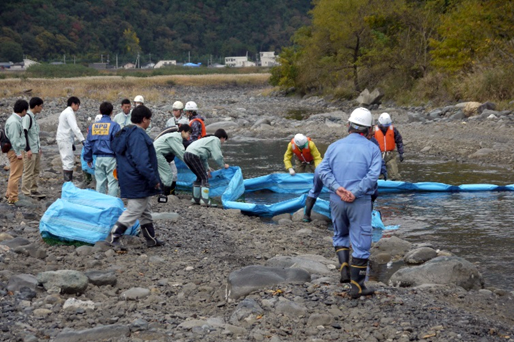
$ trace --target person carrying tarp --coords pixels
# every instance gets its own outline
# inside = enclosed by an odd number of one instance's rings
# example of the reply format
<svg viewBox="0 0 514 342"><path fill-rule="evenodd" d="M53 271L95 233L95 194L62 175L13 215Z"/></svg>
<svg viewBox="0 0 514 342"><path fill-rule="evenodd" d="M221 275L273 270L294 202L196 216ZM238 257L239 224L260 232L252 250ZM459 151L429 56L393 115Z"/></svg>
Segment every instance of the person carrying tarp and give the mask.
<svg viewBox="0 0 514 342"><path fill-rule="evenodd" d="M370 110L363 108L357 108L350 115L348 127L348 136L333 143L328 148L323 161L319 167L318 173L324 185L331 191L330 198L331 215L334 229L333 244L340 263L341 283L351 283L350 296L355 299L361 296L374 294L374 290L365 287L365 281L372 238L372 218L371 195L374 193L381 168L382 160L379 148L368 139L369 133L373 125ZM349 256L350 242L353 248L351 264Z"/></svg>
<svg viewBox="0 0 514 342"><path fill-rule="evenodd" d="M161 183L158 172L158 166L156 153L153 143L145 131L151 123L152 111L142 104L132 111L131 120L133 124L125 127L118 132L111 143L111 147L115 153L118 167L118 178L121 191L121 198L127 198L126 209L117 220L107 239L111 246L118 252L126 251L126 247L122 243L120 239L123 234L128 228L133 226L138 219L140 220L141 228L148 247L162 246L164 243L156 238L152 216L150 198L161 193Z"/></svg>
<svg viewBox="0 0 514 342"><path fill-rule="evenodd" d="M290 175L294 176L296 172L300 173L304 173L308 172L313 173L322 160L322 157L315 144L309 137L299 133L294 136L294 137L288 145L284 157L285 168L289 171ZM293 169L292 162L293 154L297 157L295 161L295 169Z"/></svg>
<svg viewBox="0 0 514 342"><path fill-rule="evenodd" d="M171 194L174 194L176 185L176 180L174 180L174 172L170 165L170 164L174 159L176 157L183 161L185 150L183 143L184 139L189 139L191 132L191 128L189 125L185 124L179 127L177 132L164 134L158 137L153 143L157 156L159 175L164 187L164 195L167 196Z"/></svg>
<svg viewBox="0 0 514 342"><path fill-rule="evenodd" d="M123 99L121 102L121 112L115 115L113 121L119 124L121 128L125 127L127 125L131 124L131 103L129 99Z"/></svg>
<svg viewBox="0 0 514 342"><path fill-rule="evenodd" d="M192 203L196 204L200 204L204 206L210 206L211 202L209 196L209 185L208 180L211 176L208 161L209 158L213 158L221 168L227 169L229 165L224 163L224 161L221 149L221 144L228 140L228 136L224 129L217 129L213 136L208 136L195 141L188 146L184 155L184 161L189 168L197 177L196 181L193 184L193 194Z"/></svg>
<svg viewBox="0 0 514 342"><path fill-rule="evenodd" d="M190 139L191 143L195 141L206 136L206 129L204 121L204 118L200 116L197 112L198 111L198 107L196 103L192 101L186 102L186 104L184 109L189 120L189 125L192 129L192 133Z"/></svg>
<svg viewBox="0 0 514 342"><path fill-rule="evenodd" d="M392 119L388 113L382 113L378 120L378 125L374 127L375 137L379 143L380 151L382 152L382 156L386 164L388 177L392 180L397 180L401 178L398 170L398 165L396 157L395 148L396 146L399 156L400 162L403 162L404 158L403 156L404 152L403 139L399 132L392 124Z"/></svg>
<svg viewBox="0 0 514 342"><path fill-rule="evenodd" d="M118 196L118 181L113 174L116 167L116 160L114 152L111 147L111 142L115 135L121 128L119 124L111 120L111 116L113 111L113 105L109 102L103 102L100 106L101 119L92 124L88 129L88 133L84 147L84 159L90 168L93 167L93 155L96 155L95 167L96 191L116 197Z"/></svg>

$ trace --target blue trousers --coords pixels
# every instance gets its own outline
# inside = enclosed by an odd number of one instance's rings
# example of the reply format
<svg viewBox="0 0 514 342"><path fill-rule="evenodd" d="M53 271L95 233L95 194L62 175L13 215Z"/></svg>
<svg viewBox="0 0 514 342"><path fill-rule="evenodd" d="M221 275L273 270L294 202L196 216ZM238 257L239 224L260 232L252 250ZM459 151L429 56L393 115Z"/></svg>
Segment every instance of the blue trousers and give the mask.
<svg viewBox="0 0 514 342"><path fill-rule="evenodd" d="M315 169L313 180L313 186L310 191L309 190L308 197L310 197L316 199L318 198L321 192L323 187L323 183L319 176L318 172L318 168Z"/></svg>
<svg viewBox="0 0 514 342"><path fill-rule="evenodd" d="M352 256L355 258L365 259L369 258L372 239L371 210L371 200L369 195L357 199L351 203L343 202L336 194L331 194L330 201L332 221L334 229L333 242L333 247L350 247L350 242L353 248Z"/></svg>

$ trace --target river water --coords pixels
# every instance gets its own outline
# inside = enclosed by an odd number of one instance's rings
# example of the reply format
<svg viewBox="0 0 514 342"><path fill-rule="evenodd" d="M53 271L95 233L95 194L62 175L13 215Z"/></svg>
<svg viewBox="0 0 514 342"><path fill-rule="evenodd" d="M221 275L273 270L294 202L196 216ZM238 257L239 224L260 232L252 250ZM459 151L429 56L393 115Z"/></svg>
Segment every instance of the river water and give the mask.
<svg viewBox="0 0 514 342"><path fill-rule="evenodd" d="M374 207L380 211L385 225L400 225L399 230L405 238L411 242L430 242L437 248L448 250L454 254L478 265L488 285L514 290L514 210L514 192L468 192L466 193L413 193L381 194ZM402 180L412 182L434 181L454 185L485 183L501 185L513 184L514 180L509 171L501 169L430 159L423 159L406 153L406 159L400 166ZM228 140L222 149L227 163L241 167L245 179L261 176L276 172L284 172L283 157L289 140ZM264 193L246 194L245 201L255 203L275 203L298 195ZM328 146L317 143L318 148L323 155Z"/></svg>

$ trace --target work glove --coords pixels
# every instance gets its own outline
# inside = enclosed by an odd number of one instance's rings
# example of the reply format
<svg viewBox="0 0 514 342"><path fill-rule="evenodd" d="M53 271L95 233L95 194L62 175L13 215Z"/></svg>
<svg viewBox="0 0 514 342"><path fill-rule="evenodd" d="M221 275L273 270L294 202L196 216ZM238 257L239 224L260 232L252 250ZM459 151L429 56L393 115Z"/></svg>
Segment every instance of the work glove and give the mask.
<svg viewBox="0 0 514 342"><path fill-rule="evenodd" d="M289 172L291 176L294 176L296 173L293 168L289 168Z"/></svg>
<svg viewBox="0 0 514 342"><path fill-rule="evenodd" d="M400 154L399 158L401 163L402 161L403 163L404 159L403 154Z"/></svg>
<svg viewBox="0 0 514 342"><path fill-rule="evenodd" d="M387 173L382 175L384 176L383 177L384 181L387 181Z"/></svg>

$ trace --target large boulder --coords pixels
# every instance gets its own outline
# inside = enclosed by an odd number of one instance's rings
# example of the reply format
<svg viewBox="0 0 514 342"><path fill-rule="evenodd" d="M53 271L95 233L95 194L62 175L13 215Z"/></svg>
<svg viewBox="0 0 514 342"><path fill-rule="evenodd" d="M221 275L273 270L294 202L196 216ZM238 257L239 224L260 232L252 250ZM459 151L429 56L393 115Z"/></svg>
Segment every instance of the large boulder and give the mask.
<svg viewBox="0 0 514 342"><path fill-rule="evenodd" d="M379 89L375 89L370 93L368 89L366 88L365 90L360 93L356 100L360 106L368 107L368 106L381 103L380 101L384 95Z"/></svg>
<svg viewBox="0 0 514 342"><path fill-rule="evenodd" d="M408 287L417 286L425 284L430 284L453 285L459 286L467 290L477 290L483 288L483 279L476 266L461 258L454 256L445 256L435 258L420 266L414 267L402 268L392 275L389 283L395 286Z"/></svg>
<svg viewBox="0 0 514 342"><path fill-rule="evenodd" d="M311 278L310 274L303 269L295 268L267 267L254 265L255 266L248 266L230 273L227 286L227 297L231 299L236 299L246 295L258 289L271 287L271 286L283 283L302 283L309 282Z"/></svg>
<svg viewBox="0 0 514 342"><path fill-rule="evenodd" d="M375 244L371 250L371 254L386 253L390 255L393 259L402 258L405 254L407 252L411 249L412 244L409 242L401 239L395 236L388 238L382 238Z"/></svg>
<svg viewBox="0 0 514 342"><path fill-rule="evenodd" d="M239 125L237 122L231 121L220 121L218 122L217 122L207 125L206 128L207 133L214 133L216 130L221 128L226 130L239 127Z"/></svg>
<svg viewBox="0 0 514 342"><path fill-rule="evenodd" d="M300 268L312 274L330 274L331 272L328 265L334 264L334 262L323 257L318 255L301 255L297 256L277 256L270 259L266 262L266 266L274 267L295 268Z"/></svg>
<svg viewBox="0 0 514 342"><path fill-rule="evenodd" d="M412 250L408 252L407 253L404 258L404 262L408 264L421 264L436 257L437 257L437 253L433 248L427 247L421 247Z"/></svg>
<svg viewBox="0 0 514 342"><path fill-rule="evenodd" d="M48 291L72 294L81 293L85 292L88 285L89 280L87 276L82 273L78 271L72 270L59 270L57 271L49 271L40 273L36 276L38 281Z"/></svg>

